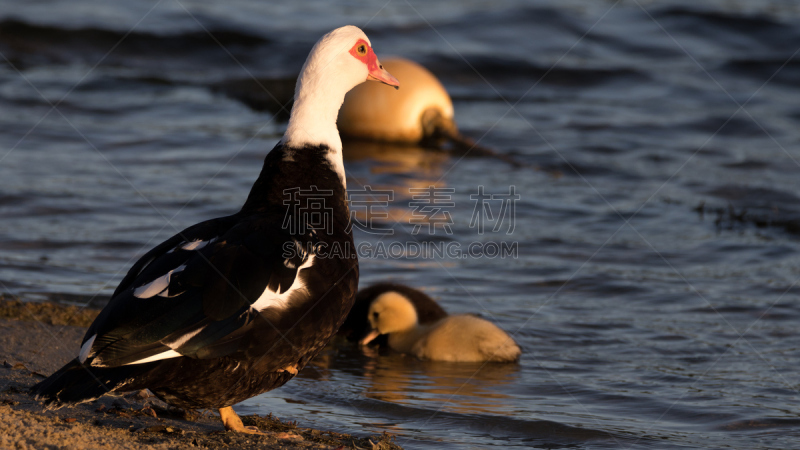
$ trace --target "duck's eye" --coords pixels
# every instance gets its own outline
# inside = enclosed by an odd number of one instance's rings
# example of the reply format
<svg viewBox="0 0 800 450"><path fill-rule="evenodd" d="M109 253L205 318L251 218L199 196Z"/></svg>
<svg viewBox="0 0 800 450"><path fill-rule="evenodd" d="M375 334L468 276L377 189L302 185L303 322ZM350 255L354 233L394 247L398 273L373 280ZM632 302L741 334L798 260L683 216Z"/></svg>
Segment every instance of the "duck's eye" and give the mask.
<svg viewBox="0 0 800 450"><path fill-rule="evenodd" d="M362 44L360 45L359 45L357 49L357 53L361 56L363 56L367 54L367 52L366 45Z"/></svg>

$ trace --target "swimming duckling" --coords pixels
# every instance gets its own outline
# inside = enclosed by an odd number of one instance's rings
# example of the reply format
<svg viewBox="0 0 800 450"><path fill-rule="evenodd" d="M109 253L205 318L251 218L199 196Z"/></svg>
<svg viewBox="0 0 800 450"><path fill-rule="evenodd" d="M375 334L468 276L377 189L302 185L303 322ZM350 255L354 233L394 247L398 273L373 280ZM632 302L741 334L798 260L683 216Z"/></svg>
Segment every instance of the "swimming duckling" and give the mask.
<svg viewBox="0 0 800 450"><path fill-rule="evenodd" d="M368 319L369 309L373 301L385 293L394 292L405 297L411 301L417 314L419 323L426 324L435 322L447 316L443 308L433 299L422 291L403 285L387 282L375 284L363 289L359 289L354 304L345 321L336 334L346 337L348 341L355 342L361 341L372 329ZM386 345L386 337L383 336L375 341L382 347Z"/></svg>
<svg viewBox="0 0 800 450"><path fill-rule="evenodd" d="M485 361L504 362L514 362L520 357L521 350L511 337L492 323L472 315L463 315L449 316L429 325L420 325L414 305L405 296L393 291L382 294L370 304L368 319L374 330L361 341L362 345L383 334L387 334L389 346L395 350L416 356L421 359L458 362L481 362Z"/></svg>

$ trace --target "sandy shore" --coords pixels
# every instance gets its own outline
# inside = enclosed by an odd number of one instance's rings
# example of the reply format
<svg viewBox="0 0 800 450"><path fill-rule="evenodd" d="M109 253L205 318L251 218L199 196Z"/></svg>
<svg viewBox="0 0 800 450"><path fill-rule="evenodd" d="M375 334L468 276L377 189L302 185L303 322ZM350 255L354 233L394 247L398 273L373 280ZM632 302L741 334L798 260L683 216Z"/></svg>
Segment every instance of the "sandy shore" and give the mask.
<svg viewBox="0 0 800 450"><path fill-rule="evenodd" d="M31 386L60 367L74 357L86 328L98 311L47 303L22 303L7 297L0 297L0 449L89 449L172 449L177 448L306 449L336 448L349 449L397 449L390 435L359 437L333 432L298 427L287 417L241 416L246 425L254 425L271 433L264 436L242 435L225 431L215 411L186 411L172 408L153 397L145 398L136 393L119 396L107 395L95 402L49 411L25 393Z"/></svg>

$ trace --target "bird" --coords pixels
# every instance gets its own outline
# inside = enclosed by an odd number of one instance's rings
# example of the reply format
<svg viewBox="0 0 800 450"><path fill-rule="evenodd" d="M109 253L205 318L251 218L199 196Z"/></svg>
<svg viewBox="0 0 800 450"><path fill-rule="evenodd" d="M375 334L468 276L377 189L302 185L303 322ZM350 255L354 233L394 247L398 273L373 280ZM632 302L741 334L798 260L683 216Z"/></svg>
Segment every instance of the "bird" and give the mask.
<svg viewBox="0 0 800 450"><path fill-rule="evenodd" d="M380 141L415 144L419 142L460 135L454 120L454 108L450 96L440 81L433 74L420 64L404 58L393 57L384 61L384 66L405 83L402 92L380 89L374 89L374 85L361 85L349 92L346 96L337 121L342 135L349 137Z"/></svg>
<svg viewBox="0 0 800 450"><path fill-rule="evenodd" d="M470 314L448 316L426 325L420 324L413 302L403 295L395 291L389 291L378 296L369 306L368 319L373 330L360 341L364 346L380 335L388 335L388 343L391 348L402 353L410 354L422 360L460 362L516 362L521 354L520 348L510 336L491 322Z"/></svg>
<svg viewBox="0 0 800 450"><path fill-rule="evenodd" d="M354 304L342 326L338 330L337 334L344 337L351 342L359 342L372 330L368 318L369 309L373 301L385 293L394 292L407 298L414 305L420 325L434 322L447 316L446 311L432 298L421 291L404 285L388 282L381 282L359 290L356 296ZM385 336L380 336L371 342L377 342L382 346L387 345Z"/></svg>
<svg viewBox="0 0 800 450"><path fill-rule="evenodd" d="M163 401L182 408L218 408L225 430L263 435L256 427L245 427L231 406L246 399L278 387L290 380L328 343L345 318L354 301L359 273L358 260L353 248L341 143L335 122L346 92L364 81L373 80L398 88L400 83L380 63L367 36L356 26L345 26L327 33L313 46L296 83L295 100L285 135L265 157L263 167L239 212L190 226L150 250L130 268L106 305L86 332L78 356L31 390L49 409L94 400L107 393L148 389Z"/></svg>
<svg viewBox="0 0 800 450"><path fill-rule="evenodd" d="M446 89L433 73L418 63L405 58L391 57L383 65L404 83L404 89L398 93L367 82L356 87L346 95L338 116L339 130L350 145L346 148L345 157L357 150L375 149L374 143L390 143L402 148L392 151L399 152L409 152L415 148L424 148L458 156L489 157L504 161L515 167L524 167L528 165L513 157L481 145L460 132L455 120L453 102Z"/></svg>

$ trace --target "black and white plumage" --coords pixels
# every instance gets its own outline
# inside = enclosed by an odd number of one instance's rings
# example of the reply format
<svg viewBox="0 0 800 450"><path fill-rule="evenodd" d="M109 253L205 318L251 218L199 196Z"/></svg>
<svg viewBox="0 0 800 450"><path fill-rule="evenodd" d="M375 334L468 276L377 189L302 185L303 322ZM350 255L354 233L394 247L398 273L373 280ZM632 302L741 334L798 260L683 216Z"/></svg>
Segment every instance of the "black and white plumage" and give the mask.
<svg viewBox="0 0 800 450"><path fill-rule="evenodd" d="M325 346L344 320L353 303L358 279L358 265L350 229L341 143L334 121L347 91L369 78L395 86L399 84L379 63L365 34L359 29L348 25L328 33L314 46L298 79L293 110L285 136L265 158L263 168L242 209L230 216L209 220L185 229L145 254L130 270L85 335L78 357L32 389L49 407L92 400L108 392L148 389L170 404L194 408L219 408L226 428L247 432L229 406L284 384ZM314 227L314 216L329 221L323 229ZM302 203L302 192L310 192L317 201ZM351 249L333 253L332 248Z"/></svg>

